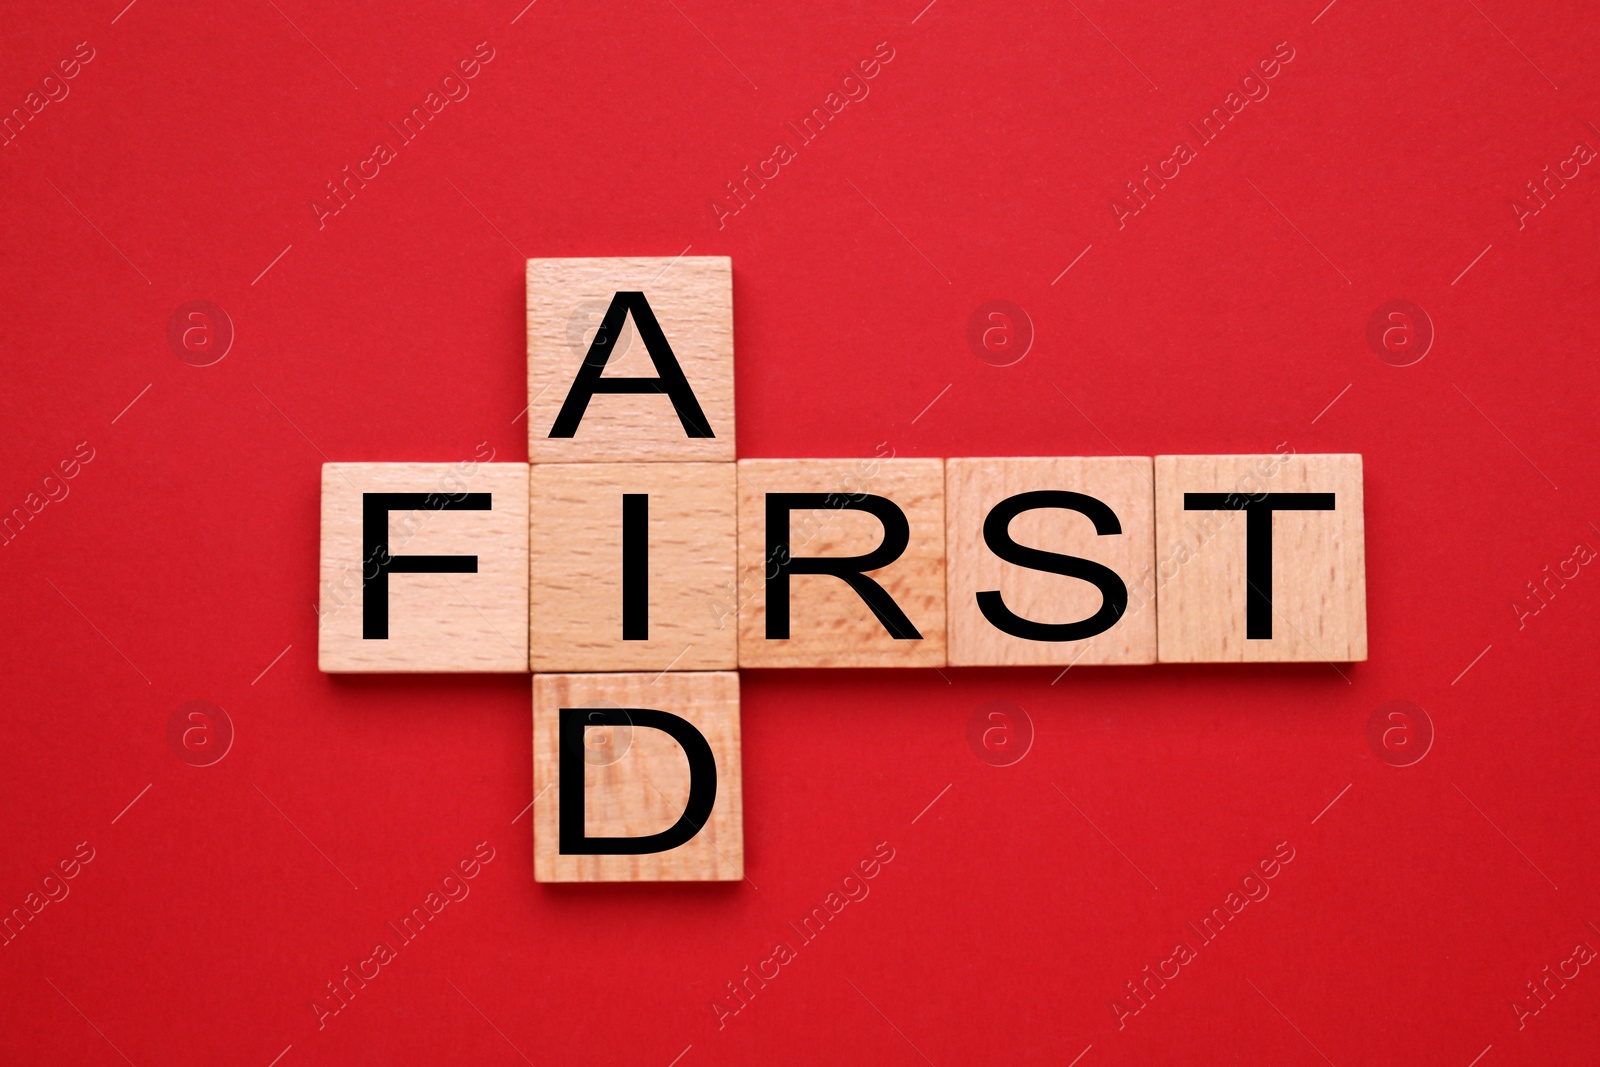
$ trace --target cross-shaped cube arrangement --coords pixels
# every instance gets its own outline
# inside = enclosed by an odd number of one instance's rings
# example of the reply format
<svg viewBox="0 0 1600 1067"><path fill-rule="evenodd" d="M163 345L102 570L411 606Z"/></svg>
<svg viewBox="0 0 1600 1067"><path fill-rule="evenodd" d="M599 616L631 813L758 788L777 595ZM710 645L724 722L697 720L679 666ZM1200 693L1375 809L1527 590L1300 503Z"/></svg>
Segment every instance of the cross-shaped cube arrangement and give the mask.
<svg viewBox="0 0 1600 1067"><path fill-rule="evenodd" d="M738 668L940 667L1365 660L1366 650L1362 461L1360 455L1253 455L812 459L736 458L731 262L727 257L538 259L527 262L529 463L327 463L322 470L320 669L331 672L532 672L535 859L538 881L740 880L744 865Z"/></svg>

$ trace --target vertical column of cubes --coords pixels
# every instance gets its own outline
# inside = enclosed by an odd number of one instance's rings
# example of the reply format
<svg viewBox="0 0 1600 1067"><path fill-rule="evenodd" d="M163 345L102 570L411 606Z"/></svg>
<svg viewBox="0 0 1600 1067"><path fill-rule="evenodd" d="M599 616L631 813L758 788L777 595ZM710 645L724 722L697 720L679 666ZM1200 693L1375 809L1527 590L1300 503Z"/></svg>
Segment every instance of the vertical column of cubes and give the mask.
<svg viewBox="0 0 1600 1067"><path fill-rule="evenodd" d="M529 666L534 673L535 874L539 881L736 880L744 877L735 586L738 549L731 264L725 256L532 260L527 263L529 480ZM607 838L659 845L663 834L687 838L662 852L599 851L589 842ZM716 789L708 809L691 768L700 754L695 732L709 748ZM672 733L662 712L694 727L681 737Z"/></svg>

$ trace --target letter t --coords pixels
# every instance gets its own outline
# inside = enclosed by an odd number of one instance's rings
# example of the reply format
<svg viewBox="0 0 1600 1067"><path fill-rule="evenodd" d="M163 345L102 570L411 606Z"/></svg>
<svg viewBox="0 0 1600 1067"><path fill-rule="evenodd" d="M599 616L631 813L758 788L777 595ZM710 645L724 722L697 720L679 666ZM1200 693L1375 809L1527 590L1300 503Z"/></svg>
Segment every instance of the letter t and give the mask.
<svg viewBox="0 0 1600 1067"><path fill-rule="evenodd" d="M1184 493L1184 510L1242 510L1246 512L1246 576L1247 586L1246 637L1250 640L1271 640L1273 635L1272 626L1272 537L1273 513L1278 510L1335 510L1335 493L1264 493L1253 497L1239 493Z"/></svg>

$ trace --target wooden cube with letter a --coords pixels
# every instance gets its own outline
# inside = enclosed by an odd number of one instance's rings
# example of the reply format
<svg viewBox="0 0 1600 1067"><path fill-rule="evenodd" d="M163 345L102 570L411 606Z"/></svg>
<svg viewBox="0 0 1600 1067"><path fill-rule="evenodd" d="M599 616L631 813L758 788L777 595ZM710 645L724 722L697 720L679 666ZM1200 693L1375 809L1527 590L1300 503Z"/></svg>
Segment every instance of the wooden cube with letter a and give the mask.
<svg viewBox="0 0 1600 1067"><path fill-rule="evenodd" d="M739 659L741 667L942 667L946 663L944 463L939 459L747 460L739 461Z"/></svg>
<svg viewBox="0 0 1600 1067"><path fill-rule="evenodd" d="M328 463L322 467L319 632L319 668L328 672L523 672L527 670L528 620L528 464L467 462L457 463Z"/></svg>
<svg viewBox="0 0 1600 1067"><path fill-rule="evenodd" d="M1155 457L1159 656L1161 662L1216 662L1359 661L1367 658L1362 457L1354 454L1276 455L1164 456Z"/></svg>
<svg viewBox="0 0 1600 1067"><path fill-rule="evenodd" d="M1150 457L1103 457L953 458L946 461L947 506L949 661L952 666L1004 665L1150 664L1156 662L1156 607L1154 583L1154 487Z"/></svg>
<svg viewBox="0 0 1600 1067"><path fill-rule="evenodd" d="M530 462L734 461L735 445L731 259L725 257L624 257L529 260L526 268Z"/></svg>
<svg viewBox="0 0 1600 1067"><path fill-rule="evenodd" d="M535 875L538 881L735 881L744 877L738 674L734 672L536 674L533 689Z"/></svg>
<svg viewBox="0 0 1600 1067"><path fill-rule="evenodd" d="M737 664L737 621L733 595L737 561L736 469L733 463L639 463L534 464L531 473L530 594L530 667L536 672L734 669Z"/></svg>

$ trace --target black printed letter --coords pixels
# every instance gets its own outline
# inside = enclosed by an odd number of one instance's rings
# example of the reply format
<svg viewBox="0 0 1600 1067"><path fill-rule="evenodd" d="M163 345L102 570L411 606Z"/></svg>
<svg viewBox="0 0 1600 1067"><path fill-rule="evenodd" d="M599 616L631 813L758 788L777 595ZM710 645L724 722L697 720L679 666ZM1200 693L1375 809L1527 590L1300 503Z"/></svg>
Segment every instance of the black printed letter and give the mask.
<svg viewBox="0 0 1600 1067"><path fill-rule="evenodd" d="M629 494L623 495L622 531L623 545L622 578L622 624L624 640L648 640L649 579L648 494Z"/></svg>
<svg viewBox="0 0 1600 1067"><path fill-rule="evenodd" d="M559 813L559 853L563 855L639 855L669 851L687 842L699 832L712 814L717 791L716 763L710 745L696 727L677 715L654 709L626 708L563 708L559 710L558 763ZM584 732L588 726L627 726L663 730L683 748L690 770L690 787L685 809L675 825L662 832L636 837L588 837L585 832L585 761Z"/></svg>
<svg viewBox="0 0 1600 1067"><path fill-rule="evenodd" d="M1272 538L1273 512L1277 510L1335 510L1335 493L1266 493L1253 496L1237 493L1184 493L1184 510L1245 510L1246 516L1247 640L1270 640L1272 636Z"/></svg>
<svg viewBox="0 0 1600 1067"><path fill-rule="evenodd" d="M787 639L790 635L789 575L794 574L826 574L842 579L859 595L894 639L922 639L920 633L880 584L863 573L889 565L903 553L909 542L909 522L900 507L884 497L865 494L811 493L770 493L766 495L767 595L766 639ZM789 537L791 509L857 509L876 516L884 527L884 539L874 551L854 557L795 557L790 549Z"/></svg>
<svg viewBox="0 0 1600 1067"><path fill-rule="evenodd" d="M597 393L631 394L662 393L668 395L689 438L711 438L715 436L662 330L642 292L622 291L615 294L548 436L552 438L573 438L590 400ZM603 372L629 312L658 373L655 378L602 377Z"/></svg>
<svg viewBox="0 0 1600 1067"><path fill-rule="evenodd" d="M999 502L989 513L982 528L986 544L997 557L1016 566L1077 578L1094 584L1101 592L1102 603L1097 613L1085 620L1067 623L1042 623L1022 618L1007 608L998 590L976 592L976 600L985 618L1004 633L1028 640L1058 642L1084 640L1110 629L1123 615L1129 598L1124 582L1114 571L1099 563L1077 557L1019 545L1009 535L1009 524L1018 514L1035 509L1054 508L1076 511L1090 518L1099 536L1118 535L1123 531L1112 508L1094 497L1068 491L1033 491L1015 495Z"/></svg>
<svg viewBox="0 0 1600 1067"><path fill-rule="evenodd" d="M363 581L363 639L387 639L389 635L388 604L388 574L393 573L476 573L479 568L477 555L427 556L392 556L388 544L389 511L406 509L447 510L492 510L492 493L363 493L363 530L364 552Z"/></svg>

